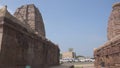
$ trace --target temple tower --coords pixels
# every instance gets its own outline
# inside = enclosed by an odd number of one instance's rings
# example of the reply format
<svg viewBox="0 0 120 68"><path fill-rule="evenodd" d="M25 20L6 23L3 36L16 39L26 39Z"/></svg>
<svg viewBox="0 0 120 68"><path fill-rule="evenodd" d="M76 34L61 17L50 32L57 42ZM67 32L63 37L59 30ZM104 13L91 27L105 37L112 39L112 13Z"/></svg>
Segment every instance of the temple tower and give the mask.
<svg viewBox="0 0 120 68"><path fill-rule="evenodd" d="M43 37L45 37L45 29L43 21L42 16L38 9L39 8L36 8L34 4L30 4L28 5L24 5L17 9L15 13L14 12L14 16L20 20L20 21L25 22L23 23L29 26L29 27L35 31L35 33Z"/></svg>
<svg viewBox="0 0 120 68"><path fill-rule="evenodd" d="M53 65L59 65L59 50L60 52L58 45L55 44L46 38L45 37L45 31L43 21L40 13L37 8L33 5L32 4L30 5L26 5L19 8L17 10L14 15L15 15L15 17L9 13L8 9L7 11L7 6L4 7L0 9L0 68L48 68Z"/></svg>
<svg viewBox="0 0 120 68"><path fill-rule="evenodd" d="M120 34L120 2L118 3L113 4L113 8L112 6L113 9L109 18L108 25L108 35L107 33L108 40L109 40Z"/></svg>

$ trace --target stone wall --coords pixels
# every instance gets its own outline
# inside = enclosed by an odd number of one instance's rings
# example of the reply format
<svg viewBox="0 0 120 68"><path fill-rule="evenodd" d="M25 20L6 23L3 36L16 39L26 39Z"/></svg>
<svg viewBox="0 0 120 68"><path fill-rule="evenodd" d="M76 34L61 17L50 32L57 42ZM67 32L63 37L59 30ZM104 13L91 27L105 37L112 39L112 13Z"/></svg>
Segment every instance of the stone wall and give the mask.
<svg viewBox="0 0 120 68"><path fill-rule="evenodd" d="M105 63L105 67L108 68L120 68L120 35L107 42L105 44L98 48L94 51L95 63L95 68L101 68L101 63L104 62Z"/></svg>
<svg viewBox="0 0 120 68"><path fill-rule="evenodd" d="M59 49L58 45L55 44L45 38L41 37L40 35L36 34L36 32L19 20L13 16L8 12L6 7L5 7L1 9L0 10L0 38L1 42L0 49L1 47L0 54L0 68L26 68L24 67L28 65L32 67L30 68L47 68L52 65L58 65L59 63Z"/></svg>
<svg viewBox="0 0 120 68"><path fill-rule="evenodd" d="M98 48L94 50L95 64L95 68L101 68L102 65L106 67L104 68L120 68L120 3L116 3L113 5L113 9L109 18L108 25L108 35L107 33L108 40L105 44Z"/></svg>

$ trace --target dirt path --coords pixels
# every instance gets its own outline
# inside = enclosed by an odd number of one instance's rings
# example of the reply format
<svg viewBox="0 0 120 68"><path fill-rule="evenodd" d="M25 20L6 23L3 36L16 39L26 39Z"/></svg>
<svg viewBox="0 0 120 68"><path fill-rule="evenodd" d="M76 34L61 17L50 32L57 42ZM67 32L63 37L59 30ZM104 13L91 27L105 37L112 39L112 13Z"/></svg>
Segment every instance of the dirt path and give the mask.
<svg viewBox="0 0 120 68"><path fill-rule="evenodd" d="M78 65L74 65L75 68L94 68L94 64L80 64Z"/></svg>
<svg viewBox="0 0 120 68"><path fill-rule="evenodd" d="M94 68L94 64L92 63L67 63L57 66L49 67L52 68L71 68L72 65L74 65L74 68Z"/></svg>
<svg viewBox="0 0 120 68"><path fill-rule="evenodd" d="M62 65L58 66L54 66L49 68L71 68L72 65L67 66L65 65Z"/></svg>

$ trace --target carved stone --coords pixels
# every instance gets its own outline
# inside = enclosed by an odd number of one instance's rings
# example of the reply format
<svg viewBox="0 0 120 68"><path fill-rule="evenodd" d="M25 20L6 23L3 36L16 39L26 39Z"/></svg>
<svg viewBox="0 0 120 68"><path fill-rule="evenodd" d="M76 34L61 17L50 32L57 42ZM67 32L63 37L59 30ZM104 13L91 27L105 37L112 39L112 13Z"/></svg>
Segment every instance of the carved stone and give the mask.
<svg viewBox="0 0 120 68"><path fill-rule="evenodd" d="M34 4L29 4L31 5L26 5L22 6L16 10L16 12L14 14L15 17L21 21L23 22L21 23L23 23L30 27L30 28L34 30L40 35L44 37L45 37L45 29L43 21L41 14L38 9L38 8L35 7Z"/></svg>
<svg viewBox="0 0 120 68"><path fill-rule="evenodd" d="M93 64L95 64L95 68L101 68L101 62L104 62L105 68L120 68L120 3L116 3L113 5L113 9L109 18L108 25L108 33L107 37L108 35L108 40L105 44L98 48L94 50L95 63Z"/></svg>
<svg viewBox="0 0 120 68"><path fill-rule="evenodd" d="M58 45L57 45L50 41L45 37L45 33L44 28L42 17L41 17L38 9L33 5L26 5L24 6L23 6L19 9L23 10L23 11L17 10L15 13L15 17L13 16L8 12L6 7L4 7L1 9L0 10L0 43L0 68L25 68L26 66L30 66L32 68L47 68L52 65L58 65L59 63L59 49ZM22 12L27 10L32 15L38 18L35 18L29 15L28 13L24 12ZM23 15L23 17L19 17L19 13L22 13ZM32 20L31 26L29 22L31 20ZM29 16L31 17L29 18L25 18ZM32 14L32 11L36 11L34 12ZM27 22L25 21L22 20L27 20ZM26 16L24 15L25 13L26 15ZM37 30L38 34L36 32ZM18 11L18 15L17 13ZM23 9L24 7L24 10ZM29 9L30 8L32 9Z"/></svg>

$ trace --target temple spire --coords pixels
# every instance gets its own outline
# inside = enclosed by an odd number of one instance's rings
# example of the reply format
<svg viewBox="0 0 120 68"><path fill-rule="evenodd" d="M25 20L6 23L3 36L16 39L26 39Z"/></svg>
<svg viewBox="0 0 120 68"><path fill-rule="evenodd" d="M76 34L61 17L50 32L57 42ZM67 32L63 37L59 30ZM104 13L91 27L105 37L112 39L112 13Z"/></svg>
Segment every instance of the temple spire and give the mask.
<svg viewBox="0 0 120 68"><path fill-rule="evenodd" d="M44 24L41 13L39 11L37 7L33 4L28 4L30 5L24 5L18 8L14 14L14 16L20 20L20 21L25 22L23 23L27 25L32 29L36 31L34 32L40 36L45 37L45 29Z"/></svg>

